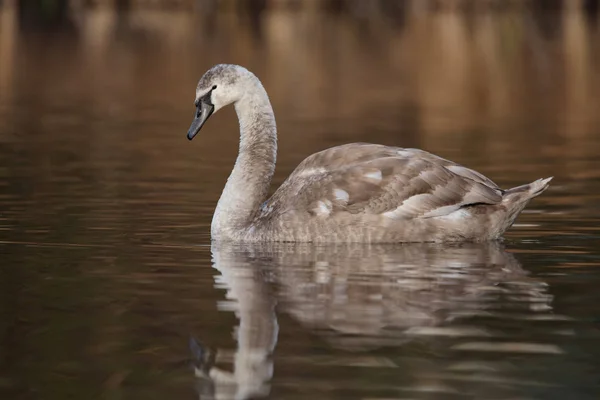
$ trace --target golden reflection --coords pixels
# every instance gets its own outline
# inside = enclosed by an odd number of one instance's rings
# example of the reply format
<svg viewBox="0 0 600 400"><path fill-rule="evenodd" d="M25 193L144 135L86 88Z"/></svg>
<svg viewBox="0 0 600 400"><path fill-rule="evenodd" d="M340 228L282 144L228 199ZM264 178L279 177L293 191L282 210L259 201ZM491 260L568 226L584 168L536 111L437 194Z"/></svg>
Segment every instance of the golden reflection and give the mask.
<svg viewBox="0 0 600 400"><path fill-rule="evenodd" d="M196 349L197 375L203 379L206 398L228 398L245 399L268 395L273 369L273 356L278 336L277 312L287 314L333 347L347 351L362 352L388 346L400 346L420 337L442 336L459 338L463 347L488 345L486 339L495 335L480 325L469 325L469 317L494 315L499 300L512 305L526 315L545 315L551 311L552 296L547 293L547 284L528 276L514 256L505 251L502 244L496 242L487 244L469 244L454 246L424 244L391 246L371 245L316 246L308 244L244 244L212 243L213 266L221 274L215 278L217 288L226 289L226 301L218 303L222 311L234 311L240 322L236 330L237 348L233 357L219 357L224 350L217 351L216 363L233 363L232 372L221 366L217 367L204 356L204 349ZM540 345L510 342L501 351L531 352L540 350ZM394 361L355 356L356 365L382 365L393 367Z"/></svg>
<svg viewBox="0 0 600 400"><path fill-rule="evenodd" d="M365 26L348 17L338 17L306 7L295 10L283 7L268 8L256 22L225 9L208 14L209 7L199 8L196 14L177 11L159 11L138 7L124 14L106 6L95 9L80 7L73 12L82 50L99 83L116 77L130 83L139 90L154 90L158 88L140 84L145 69L180 70L152 83L159 86L161 96L173 97L193 77L216 61L228 61L246 65L263 78L277 106L326 116L333 111L342 115L366 111L360 97L382 97L390 104L407 96L418 105L424 138L487 126L503 117L534 113L535 98L553 102L552 109L564 109L567 121L593 116L598 104L597 82L593 60L597 49L590 45L599 34L591 30L582 7L563 12L562 23L564 29L556 28L564 50L548 46L540 36L537 18L528 18L523 10L511 8L503 13L483 10L471 15L459 11L429 12L406 6L404 22L396 30L382 19L385 14L373 14ZM2 9L2 50L17 40L10 32L18 14L6 5ZM544 62L543 67L556 77L552 97L536 88L548 73L536 70L538 61L548 57L556 58L555 62ZM119 50L118 42L126 38L125 34L136 37L137 50L121 54L123 64L112 66L108 64ZM142 49L148 44L164 53L142 68L129 69L128 64L140 62L145 53ZM12 69L3 66L16 62L11 51L1 57L4 72ZM94 92L95 96L110 95L111 85ZM565 98L558 92L563 83L567 91ZM256 23L262 27L260 36L253 30ZM66 64L78 59L62 59Z"/></svg>
<svg viewBox="0 0 600 400"><path fill-rule="evenodd" d="M16 9L15 5L12 1L8 1L0 9L0 107L3 102L10 100L7 95L11 93L10 87L13 71L14 56L16 37Z"/></svg>
<svg viewBox="0 0 600 400"><path fill-rule="evenodd" d="M583 7L571 6L558 16L512 5L501 12L482 6L469 13L453 6L439 12L411 1L393 25L384 11L363 10L368 17L361 19L350 13L337 15L303 3L299 8L270 5L258 16L236 12L235 6L198 7L195 12L148 9L141 3L124 13L111 7L90 8L75 2L70 14L77 46L61 49L49 35L48 44L26 38L27 29L20 26L18 12L9 0L0 10L0 96L4 98L43 85L32 84L42 76L47 88L39 93L40 101L52 102L57 98L84 98L100 115L125 118L140 109L140 101L161 107L162 116L179 121L179 112L191 106L194 85L201 72L217 62L233 62L247 66L263 80L272 100L281 129L281 150L306 155L323 148L323 129L340 136L339 142L377 140L396 145L415 145L459 161L469 155L448 152L467 153L476 149L484 174L493 166L508 166L511 181L520 181L520 172L539 176L540 165L519 166L518 170L510 170L515 160L515 148L527 149L527 153L538 152L548 160L548 173L575 178L580 167L560 158L582 158L594 156L594 146L590 145L599 132L600 84L596 67L599 31L593 27ZM214 146L214 152L228 155L229 146ZM328 120L327 129L311 122ZM97 138L98 147L113 137ZM556 26L548 33L548 19ZM31 72L44 65L46 71Z"/></svg>

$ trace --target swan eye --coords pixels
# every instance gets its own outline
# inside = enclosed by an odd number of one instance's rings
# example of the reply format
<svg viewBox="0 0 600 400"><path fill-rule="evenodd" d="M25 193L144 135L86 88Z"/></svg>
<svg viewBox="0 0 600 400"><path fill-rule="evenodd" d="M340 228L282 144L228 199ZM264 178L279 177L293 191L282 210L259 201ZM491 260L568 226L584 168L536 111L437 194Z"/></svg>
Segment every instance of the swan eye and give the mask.
<svg viewBox="0 0 600 400"><path fill-rule="evenodd" d="M212 90L215 90L217 87L217 85L214 85L212 88Z"/></svg>

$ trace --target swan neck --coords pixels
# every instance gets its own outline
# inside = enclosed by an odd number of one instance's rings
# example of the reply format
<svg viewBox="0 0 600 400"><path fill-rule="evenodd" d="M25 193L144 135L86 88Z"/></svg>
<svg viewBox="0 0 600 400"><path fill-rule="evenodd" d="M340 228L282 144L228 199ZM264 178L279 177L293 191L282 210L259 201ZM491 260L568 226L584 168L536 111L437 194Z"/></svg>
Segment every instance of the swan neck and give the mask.
<svg viewBox="0 0 600 400"><path fill-rule="evenodd" d="M232 172L228 179L216 209L211 228L213 239L235 239L245 234L251 226L259 211L262 203L266 200L275 168L277 148L277 136L275 120L272 108L267 95L259 81L256 90L247 92L245 96L234 104L240 125L240 135L239 152Z"/></svg>

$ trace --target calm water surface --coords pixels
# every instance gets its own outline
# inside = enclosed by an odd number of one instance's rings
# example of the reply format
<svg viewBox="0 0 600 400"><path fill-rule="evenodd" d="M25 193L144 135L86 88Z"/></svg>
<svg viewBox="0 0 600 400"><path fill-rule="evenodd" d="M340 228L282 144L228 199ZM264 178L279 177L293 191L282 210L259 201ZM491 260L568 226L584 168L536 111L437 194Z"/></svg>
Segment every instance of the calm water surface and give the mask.
<svg viewBox="0 0 600 400"><path fill-rule="evenodd" d="M292 399L595 399L600 397L600 161L600 33L590 18L576 11L541 15L520 12L403 14L392 19L357 21L345 15L279 10L264 14L260 20L225 12L211 16L187 12L141 11L119 14L104 8L74 10L70 19L44 28L31 28L8 1L0 13L0 397L14 399L211 399L255 398ZM184 137L193 113L194 86L202 73L216 62L236 62L247 66L262 78L274 105L280 133L280 152L275 186L307 155L332 145L362 141L423 148L479 170L506 187L554 175L552 187L529 206L503 242L484 245L326 246L293 245L245 246L210 245L209 226L213 210L237 152L237 122L232 109L218 113L191 144Z"/></svg>

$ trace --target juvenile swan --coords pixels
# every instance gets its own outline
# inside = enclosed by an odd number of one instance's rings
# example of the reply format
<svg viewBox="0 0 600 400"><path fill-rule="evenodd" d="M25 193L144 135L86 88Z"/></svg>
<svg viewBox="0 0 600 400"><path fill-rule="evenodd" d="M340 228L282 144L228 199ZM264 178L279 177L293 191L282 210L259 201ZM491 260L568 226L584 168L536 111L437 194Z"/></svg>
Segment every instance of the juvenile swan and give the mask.
<svg viewBox="0 0 600 400"><path fill-rule="evenodd" d="M497 239L508 229L530 200L546 190L552 178L541 179L529 184L505 190L480 173L421 150L362 143L348 144L331 148L312 155L305 159L271 197L267 197L276 162L277 138L275 118L267 93L257 77L242 66L221 64L210 68L201 78L196 89L196 113L186 137L192 140L213 113L233 103L239 120L240 128L239 154L215 210L211 227L212 239L242 242L273 241L315 242L414 242L481 241Z"/></svg>

